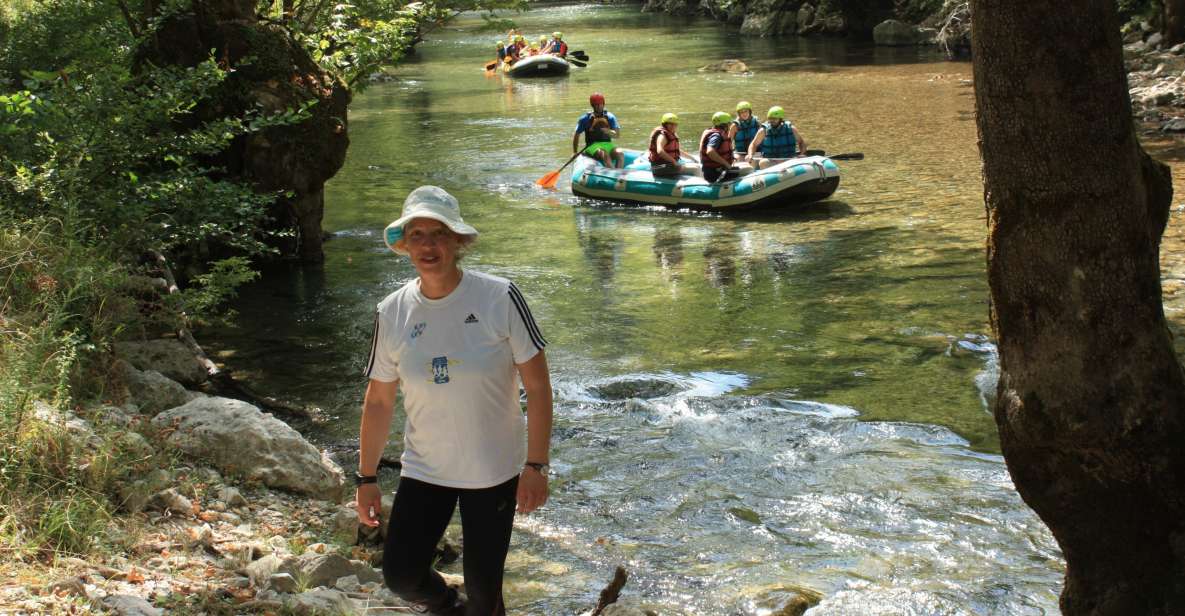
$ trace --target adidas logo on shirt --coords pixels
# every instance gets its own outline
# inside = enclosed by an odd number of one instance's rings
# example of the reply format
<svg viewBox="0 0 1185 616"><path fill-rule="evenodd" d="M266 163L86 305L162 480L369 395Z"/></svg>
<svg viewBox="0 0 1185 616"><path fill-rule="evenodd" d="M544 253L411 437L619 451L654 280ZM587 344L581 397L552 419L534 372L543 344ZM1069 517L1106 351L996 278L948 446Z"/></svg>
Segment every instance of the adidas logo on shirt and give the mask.
<svg viewBox="0 0 1185 616"><path fill-rule="evenodd" d="M472 313L471 312L465 320L464 323L468 324L471 323L477 323L479 322L476 316Z"/></svg>

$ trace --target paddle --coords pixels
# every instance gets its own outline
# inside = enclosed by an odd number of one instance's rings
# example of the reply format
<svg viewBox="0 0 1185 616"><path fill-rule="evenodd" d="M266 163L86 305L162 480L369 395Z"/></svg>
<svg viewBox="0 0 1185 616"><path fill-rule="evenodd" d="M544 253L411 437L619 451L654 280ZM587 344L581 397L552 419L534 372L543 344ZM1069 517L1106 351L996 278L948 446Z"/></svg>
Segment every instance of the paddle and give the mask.
<svg viewBox="0 0 1185 616"><path fill-rule="evenodd" d="M864 160L864 154L859 152L853 153L845 153L833 155L827 155L824 150L806 150L804 155L813 156L826 156L834 160Z"/></svg>
<svg viewBox="0 0 1185 616"><path fill-rule="evenodd" d="M587 54L582 50L575 51L571 51L566 55L570 56L575 57L581 60L587 61L589 58Z"/></svg>
<svg viewBox="0 0 1185 616"><path fill-rule="evenodd" d="M549 173L537 180L536 184L545 188L554 188L558 180L560 173L580 155L583 151L578 151L562 166L555 171Z"/></svg>
<svg viewBox="0 0 1185 616"><path fill-rule="evenodd" d="M495 69L497 65L498 61L494 60L485 64L484 67L486 71L491 71Z"/></svg>
<svg viewBox="0 0 1185 616"><path fill-rule="evenodd" d="M567 62L577 67L583 68L587 66L587 62L584 62L577 59L571 58L567 58Z"/></svg>

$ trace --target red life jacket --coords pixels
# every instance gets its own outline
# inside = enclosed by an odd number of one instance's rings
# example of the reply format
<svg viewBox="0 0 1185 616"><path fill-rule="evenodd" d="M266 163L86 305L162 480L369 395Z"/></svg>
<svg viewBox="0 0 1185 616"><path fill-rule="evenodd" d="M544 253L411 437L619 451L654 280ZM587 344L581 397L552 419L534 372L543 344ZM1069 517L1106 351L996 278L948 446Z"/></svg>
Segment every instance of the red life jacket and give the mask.
<svg viewBox="0 0 1185 616"><path fill-rule="evenodd" d="M657 163L667 163L667 160L659 156L657 149L657 139L660 134L665 135L667 140L664 151L676 161L680 160L680 152L679 139L676 133L659 126L652 131L649 140L649 160L652 164Z"/></svg>
<svg viewBox="0 0 1185 616"><path fill-rule="evenodd" d="M707 168L719 168L723 166L707 155L708 143L708 138L714 133L720 135L721 139L721 143L716 149L717 153L727 161L729 166L734 162L734 153L732 140L728 138L728 129L710 128L712 129L705 130L701 137L699 153L702 167Z"/></svg>

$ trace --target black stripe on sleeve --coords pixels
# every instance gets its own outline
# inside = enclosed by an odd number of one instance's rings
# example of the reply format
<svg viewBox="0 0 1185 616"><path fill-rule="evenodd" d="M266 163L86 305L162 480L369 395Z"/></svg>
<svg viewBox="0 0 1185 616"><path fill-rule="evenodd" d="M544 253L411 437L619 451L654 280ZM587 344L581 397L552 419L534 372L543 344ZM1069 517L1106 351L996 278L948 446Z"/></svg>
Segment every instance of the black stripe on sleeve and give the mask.
<svg viewBox="0 0 1185 616"><path fill-rule="evenodd" d="M512 301L529 334L530 339L537 349L542 350L547 343L543 337L522 295L514 284L510 282L509 289L509 294Z"/></svg>
<svg viewBox="0 0 1185 616"><path fill-rule="evenodd" d="M372 337L372 346L366 368L363 375L369 378L373 369L377 348L379 334L380 314L377 310L375 316L374 330Z"/></svg>

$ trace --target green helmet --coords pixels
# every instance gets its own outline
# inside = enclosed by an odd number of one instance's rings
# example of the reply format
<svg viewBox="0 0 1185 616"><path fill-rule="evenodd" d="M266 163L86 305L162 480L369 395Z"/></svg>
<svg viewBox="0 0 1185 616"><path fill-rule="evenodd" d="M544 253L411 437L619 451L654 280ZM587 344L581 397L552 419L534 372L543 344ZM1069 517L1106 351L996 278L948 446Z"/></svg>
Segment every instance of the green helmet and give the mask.
<svg viewBox="0 0 1185 616"><path fill-rule="evenodd" d="M661 123L663 124L672 123L677 124L679 120L677 115L673 113L668 112L663 114L661 118Z"/></svg>
<svg viewBox="0 0 1185 616"><path fill-rule="evenodd" d="M557 39L561 39L564 37L563 36L562 32L556 31L558 32L553 32L552 36Z"/></svg>
<svg viewBox="0 0 1185 616"><path fill-rule="evenodd" d="M506 43L504 42L506 41L500 40L495 44L499 47L505 47Z"/></svg>
<svg viewBox="0 0 1185 616"><path fill-rule="evenodd" d="M731 122L733 118L728 113L721 111L717 111L712 116L712 122L713 126L718 126L722 124L727 124Z"/></svg>
<svg viewBox="0 0 1185 616"><path fill-rule="evenodd" d="M775 118L785 120L785 114L784 109L780 106L773 106L768 110L767 115L767 119Z"/></svg>
<svg viewBox="0 0 1185 616"><path fill-rule="evenodd" d="M736 108L736 112L739 114L741 110L748 110L752 113L752 108L751 104L747 101L742 101L737 104Z"/></svg>
<svg viewBox="0 0 1185 616"><path fill-rule="evenodd" d="M515 36L515 41L525 41L524 35L518 34L516 35Z"/></svg>
<svg viewBox="0 0 1185 616"><path fill-rule="evenodd" d="M542 35L539 40L540 44L546 44L548 40L547 36L546 35Z"/></svg>

